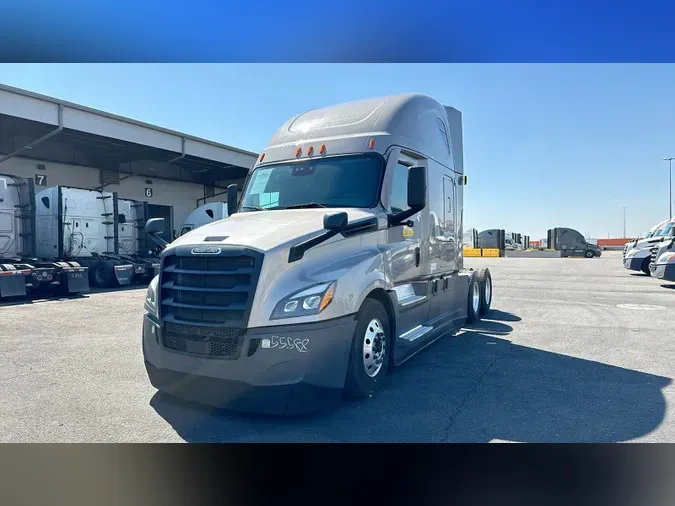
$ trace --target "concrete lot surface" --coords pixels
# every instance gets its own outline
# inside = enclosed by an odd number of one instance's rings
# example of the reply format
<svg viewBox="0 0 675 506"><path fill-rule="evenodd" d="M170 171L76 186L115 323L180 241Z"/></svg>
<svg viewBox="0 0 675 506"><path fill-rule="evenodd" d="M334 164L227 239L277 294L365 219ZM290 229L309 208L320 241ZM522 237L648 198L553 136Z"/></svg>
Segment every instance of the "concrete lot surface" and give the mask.
<svg viewBox="0 0 675 506"><path fill-rule="evenodd" d="M0 442L145 442L258 441L317 442L361 441L424 442L675 441L675 391L671 378L675 377L675 283L668 284L621 268L621 252L606 252L600 259L561 259L483 258L467 259L468 266L490 266L494 282L494 308L485 320L455 336L446 336L393 372L385 388L369 400L344 402L337 410L310 417L286 419L222 412L174 400L154 390L147 380L142 359L140 335L144 288L91 294L83 298L0 304Z"/></svg>

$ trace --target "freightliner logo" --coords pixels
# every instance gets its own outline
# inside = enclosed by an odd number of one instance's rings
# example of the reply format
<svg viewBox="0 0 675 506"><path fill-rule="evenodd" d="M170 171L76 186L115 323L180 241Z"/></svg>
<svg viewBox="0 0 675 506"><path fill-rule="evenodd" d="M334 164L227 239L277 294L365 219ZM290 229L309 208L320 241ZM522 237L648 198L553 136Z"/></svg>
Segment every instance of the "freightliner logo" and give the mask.
<svg viewBox="0 0 675 506"><path fill-rule="evenodd" d="M196 247L191 250L192 255L203 254L220 254L222 250L220 247Z"/></svg>

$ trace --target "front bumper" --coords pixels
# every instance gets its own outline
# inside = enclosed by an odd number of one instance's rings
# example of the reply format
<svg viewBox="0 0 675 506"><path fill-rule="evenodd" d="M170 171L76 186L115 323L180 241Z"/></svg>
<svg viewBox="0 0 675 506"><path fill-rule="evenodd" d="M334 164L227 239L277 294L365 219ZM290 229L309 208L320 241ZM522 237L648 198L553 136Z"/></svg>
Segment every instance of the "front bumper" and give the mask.
<svg viewBox="0 0 675 506"><path fill-rule="evenodd" d="M624 268L629 269L635 271L640 271L644 258L634 257L630 257L632 258L624 258L623 262L624 264Z"/></svg>
<svg viewBox="0 0 675 506"><path fill-rule="evenodd" d="M651 264L650 268L652 276L657 278L669 281L675 281L675 263L669 263L665 264Z"/></svg>
<svg viewBox="0 0 675 506"><path fill-rule="evenodd" d="M211 357L174 351L165 347L162 334L163 327L145 314L143 326L143 350L146 368L150 381L155 388L170 395L201 404L241 411L288 415L308 413L335 405L339 401L344 383L356 318L352 315L329 321L297 325L286 325L264 328L248 329L243 337L238 358Z"/></svg>

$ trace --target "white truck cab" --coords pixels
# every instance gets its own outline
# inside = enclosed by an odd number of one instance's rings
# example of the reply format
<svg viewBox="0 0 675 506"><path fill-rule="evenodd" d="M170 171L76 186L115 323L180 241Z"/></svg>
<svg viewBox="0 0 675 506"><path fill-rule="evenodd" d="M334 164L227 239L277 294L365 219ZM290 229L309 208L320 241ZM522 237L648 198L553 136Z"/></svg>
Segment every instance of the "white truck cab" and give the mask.
<svg viewBox="0 0 675 506"><path fill-rule="evenodd" d="M201 226L170 243L162 253L160 273L148 287L143 325L143 351L148 378L159 391L201 403L240 410L289 414L311 411L340 399L341 392L365 398L376 392L390 368L399 365L442 336L476 320L491 308L492 284L489 270L465 270L462 246L464 176L461 113L422 94L408 94L359 101L307 112L290 119L278 130L250 172L238 202L235 184L228 187L228 218ZM145 229L150 235L163 228L161 220L149 220Z"/></svg>
<svg viewBox="0 0 675 506"><path fill-rule="evenodd" d="M212 202L200 206L189 214L179 232L179 237L199 227L228 217L227 203L223 202Z"/></svg>
<svg viewBox="0 0 675 506"><path fill-rule="evenodd" d="M651 275L659 279L670 281L675 281L675 218L669 221L670 231L664 239L651 246L650 251L650 263L649 267Z"/></svg>
<svg viewBox="0 0 675 506"><path fill-rule="evenodd" d="M624 268L636 271L642 271L644 274L651 275L650 263L652 262L652 248L665 240L669 239L675 235L675 219L666 220L652 227L645 238L635 241L627 247L623 259Z"/></svg>

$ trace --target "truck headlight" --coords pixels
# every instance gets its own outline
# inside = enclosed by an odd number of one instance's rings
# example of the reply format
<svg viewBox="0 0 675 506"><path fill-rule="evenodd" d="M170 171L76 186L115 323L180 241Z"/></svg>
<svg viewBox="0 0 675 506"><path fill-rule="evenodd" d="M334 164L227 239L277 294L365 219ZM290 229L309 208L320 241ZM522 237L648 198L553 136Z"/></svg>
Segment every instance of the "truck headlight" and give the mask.
<svg viewBox="0 0 675 506"><path fill-rule="evenodd" d="M318 314L329 305L333 299L335 292L336 282L332 281L315 285L292 294L281 300L276 306L272 314L271 319L278 319L305 316Z"/></svg>
<svg viewBox="0 0 675 506"><path fill-rule="evenodd" d="M634 249L630 249L626 254L626 258L629 258L634 257L638 250Z"/></svg>
<svg viewBox="0 0 675 506"><path fill-rule="evenodd" d="M147 289L144 307L148 313L158 319L157 300L157 292L159 277L157 274L151 281Z"/></svg>

